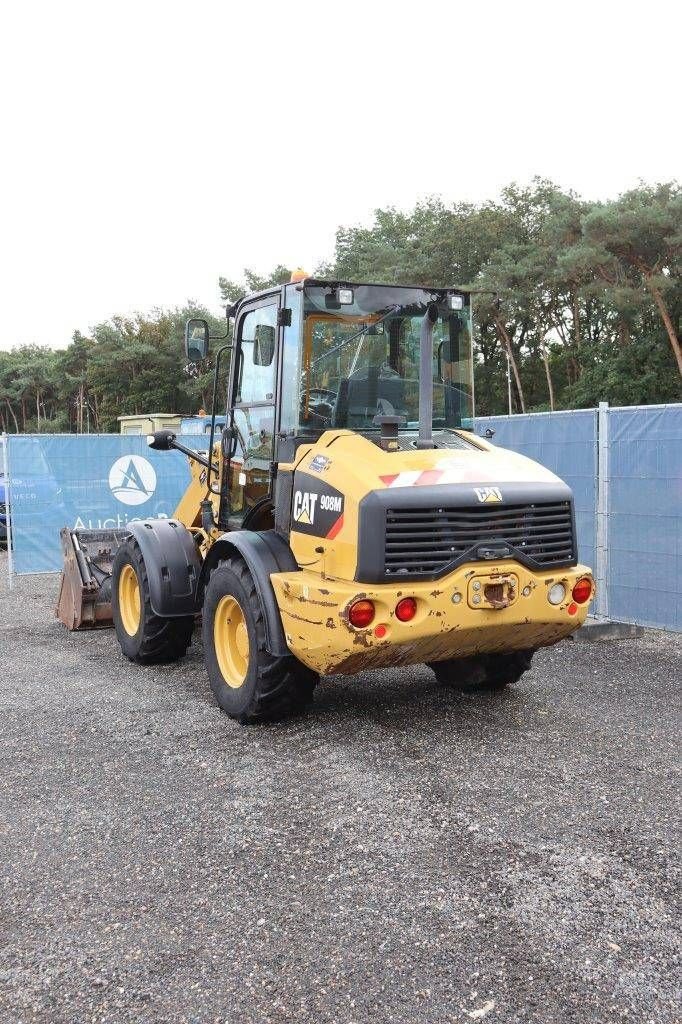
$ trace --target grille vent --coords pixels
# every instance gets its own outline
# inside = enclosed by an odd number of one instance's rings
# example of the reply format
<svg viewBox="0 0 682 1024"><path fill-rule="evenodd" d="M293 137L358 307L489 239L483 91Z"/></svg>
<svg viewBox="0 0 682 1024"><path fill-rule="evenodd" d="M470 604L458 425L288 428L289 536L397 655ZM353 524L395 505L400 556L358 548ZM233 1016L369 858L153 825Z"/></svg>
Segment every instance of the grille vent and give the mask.
<svg viewBox="0 0 682 1024"><path fill-rule="evenodd" d="M384 563L386 578L401 575L435 577L455 561L463 561L468 553L474 553L478 545L493 542L505 543L514 549L512 557L542 569L572 564L575 554L571 501L489 507L436 507L416 509L386 509L386 518Z"/></svg>
<svg viewBox="0 0 682 1024"><path fill-rule="evenodd" d="M437 449L464 450L468 451L475 450L480 450L476 444L453 432L434 433L433 437L434 447ZM399 435L397 439L398 443L398 450L405 451L416 451L417 433ZM378 437L371 437L375 444L380 444Z"/></svg>

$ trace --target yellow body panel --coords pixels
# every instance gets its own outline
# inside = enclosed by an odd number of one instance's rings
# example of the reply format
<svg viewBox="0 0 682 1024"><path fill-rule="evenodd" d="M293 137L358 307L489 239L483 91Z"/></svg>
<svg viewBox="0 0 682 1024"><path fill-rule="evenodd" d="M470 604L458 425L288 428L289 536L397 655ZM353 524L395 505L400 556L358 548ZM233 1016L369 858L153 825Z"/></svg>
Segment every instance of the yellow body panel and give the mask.
<svg viewBox="0 0 682 1024"><path fill-rule="evenodd" d="M502 486L506 483L531 482L558 482L558 478L548 470L522 455L492 446L480 437L462 431L462 436L473 445L468 449L433 449L387 452L366 437L346 430L329 431L324 433L315 444L298 450L295 466L297 473L303 472L336 489L344 495L343 525L331 541L298 531L293 520L290 545L299 566L317 570L326 576L352 581L356 573L358 550L358 504L369 492L386 487L384 478L398 473L411 474L442 468L459 483L471 488L474 503L473 485L478 484ZM329 459L328 467L319 472L310 467L316 454ZM443 489L443 501L447 502L447 484ZM294 468L280 466L280 470Z"/></svg>
<svg viewBox="0 0 682 1024"><path fill-rule="evenodd" d="M289 648L304 663L320 673L352 673L369 668L442 660L480 653L504 652L551 645L574 632L585 620L589 604L569 608L571 586L591 570L581 565L568 569L533 572L515 561L467 563L437 581L357 583L359 503L369 492L414 483L426 470L435 484L443 472L443 504L454 487L469 487L473 504L484 499L475 494L476 487L491 490L490 500L501 502L506 488L518 483L559 483L556 475L520 454L494 447L483 439L464 431L461 436L471 444L466 448L385 451L363 436L346 430L328 431L312 446L298 449L295 465L280 466L280 470L294 470L294 514L289 544L302 571L271 575ZM296 493L318 482L343 494L343 515L328 538L296 529ZM474 603L472 588L477 580L482 586L504 579L511 580L513 598L507 608ZM369 629L354 629L348 621L348 606L365 597L375 603L378 612ZM415 597L418 613L411 622L401 623L393 611L400 597ZM546 599L550 585L563 581L568 599L556 608ZM299 501L304 517L309 510Z"/></svg>
<svg viewBox="0 0 682 1024"><path fill-rule="evenodd" d="M591 572L582 564L568 570L534 573L513 561L496 564L468 563L436 582L366 585L322 578L309 570L271 575L281 614L288 646L299 660L318 672L351 674L365 669L443 660L479 653L501 652L552 645L575 631L585 620L589 605L575 606L570 601L570 590L577 580ZM478 581L483 585L505 576L516 576L515 598L507 608L476 607L471 602L472 587ZM348 622L348 608L359 599L372 599L378 611L368 629L356 629ZM416 599L418 611L413 621L402 623L393 613L398 599L409 596ZM560 606L552 606L547 599L548 589L556 582L564 582L568 598ZM377 626L387 627L384 637L375 636Z"/></svg>
<svg viewBox="0 0 682 1024"><path fill-rule="evenodd" d="M188 459L191 477L190 482L175 510L174 517L190 529L201 525L201 502L207 498L211 500L213 507L214 518L217 518L219 505L219 495L209 491L207 479L208 474L206 468L198 462L192 459ZM213 451L213 461L216 466L221 467L220 444L215 444ZM213 476L212 481L215 487L218 488L218 480Z"/></svg>

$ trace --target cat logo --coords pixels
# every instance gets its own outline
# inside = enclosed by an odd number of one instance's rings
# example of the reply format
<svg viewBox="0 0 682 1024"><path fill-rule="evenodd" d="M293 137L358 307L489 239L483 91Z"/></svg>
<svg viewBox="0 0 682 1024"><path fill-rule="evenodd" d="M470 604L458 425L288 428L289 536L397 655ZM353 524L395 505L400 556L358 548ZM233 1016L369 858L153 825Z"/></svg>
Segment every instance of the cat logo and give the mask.
<svg viewBox="0 0 682 1024"><path fill-rule="evenodd" d="M496 487L482 487L480 488L474 488L476 494L480 503L495 503L503 501L500 489Z"/></svg>
<svg viewBox="0 0 682 1024"><path fill-rule="evenodd" d="M295 522L312 525L315 519L315 511L316 505L319 495L314 493L298 491L294 493L293 510L293 514Z"/></svg>

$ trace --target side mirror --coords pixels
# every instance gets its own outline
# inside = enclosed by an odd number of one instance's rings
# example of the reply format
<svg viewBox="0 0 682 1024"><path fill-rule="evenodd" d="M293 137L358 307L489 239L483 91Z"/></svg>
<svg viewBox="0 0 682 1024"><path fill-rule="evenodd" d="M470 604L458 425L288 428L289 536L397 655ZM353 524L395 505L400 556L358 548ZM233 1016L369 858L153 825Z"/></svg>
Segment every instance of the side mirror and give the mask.
<svg viewBox="0 0 682 1024"><path fill-rule="evenodd" d="M187 360L191 363L198 363L205 359L208 354L209 348L209 329L208 324L204 319L192 318L187 321L185 327L185 352Z"/></svg>
<svg viewBox="0 0 682 1024"><path fill-rule="evenodd" d="M265 324L258 324L255 329L254 347L253 356L253 364L263 366L271 366L274 357L275 345L275 327Z"/></svg>
<svg viewBox="0 0 682 1024"><path fill-rule="evenodd" d="M167 429L163 429L155 432L151 435L147 435L147 443L150 448L161 451L171 450L176 437L175 431Z"/></svg>

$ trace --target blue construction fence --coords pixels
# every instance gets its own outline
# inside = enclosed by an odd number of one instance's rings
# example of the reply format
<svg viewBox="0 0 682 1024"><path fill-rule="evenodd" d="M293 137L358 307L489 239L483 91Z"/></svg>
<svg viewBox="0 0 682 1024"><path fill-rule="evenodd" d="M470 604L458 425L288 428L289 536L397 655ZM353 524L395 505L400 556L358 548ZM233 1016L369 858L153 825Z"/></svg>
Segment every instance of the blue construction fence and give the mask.
<svg viewBox="0 0 682 1024"><path fill-rule="evenodd" d="M610 408L484 418L476 417L476 432L482 434L489 428L495 431L492 443L532 457L564 479L574 491L579 559L597 571L600 562L599 551L601 544L602 556L596 610L608 619L682 631L682 404L671 405Z"/></svg>
<svg viewBox="0 0 682 1024"><path fill-rule="evenodd" d="M12 568L17 575L60 571L62 559L58 534L62 527L93 529L121 529L134 519L171 517L191 478L187 457L176 451L154 451L148 447L146 437L133 435L9 435L5 439L12 541ZM180 438L188 447L207 449L207 440L198 434Z"/></svg>
<svg viewBox="0 0 682 1024"><path fill-rule="evenodd" d="M596 611L606 618L682 631L682 404L662 406L607 408L475 419L476 433L494 430L493 444L525 454L553 471L570 485L574 494L580 560L594 569L600 583ZM171 516L190 479L187 458L176 452L154 452L140 435L9 435L6 439L10 484L14 572L19 573L57 572L62 564L58 536L61 527L120 528L135 518ZM182 437L188 447L206 447L206 439L196 434Z"/></svg>
<svg viewBox="0 0 682 1024"><path fill-rule="evenodd" d="M549 413L486 417L476 417L475 432L484 435L487 429L495 432L491 440L494 445L521 453L548 468L568 484L573 490L579 560L592 568L596 565L598 477L598 414L596 409Z"/></svg>

